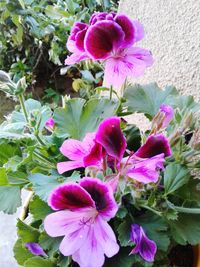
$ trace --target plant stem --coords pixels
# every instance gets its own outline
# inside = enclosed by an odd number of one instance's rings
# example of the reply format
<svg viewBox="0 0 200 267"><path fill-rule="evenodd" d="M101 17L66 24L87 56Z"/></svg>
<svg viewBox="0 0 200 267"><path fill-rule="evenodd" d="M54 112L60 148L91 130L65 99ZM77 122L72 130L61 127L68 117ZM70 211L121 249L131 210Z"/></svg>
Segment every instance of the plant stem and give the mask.
<svg viewBox="0 0 200 267"><path fill-rule="evenodd" d="M20 94L19 96L19 100L23 113L27 123L29 123L28 114L26 110L26 108L24 102L25 102L23 94Z"/></svg>
<svg viewBox="0 0 200 267"><path fill-rule="evenodd" d="M34 193L32 190L28 195L22 207L22 209L21 213L19 217L19 218L22 222L26 217L27 212L30 200L31 200Z"/></svg>
<svg viewBox="0 0 200 267"><path fill-rule="evenodd" d="M112 100L113 88L112 84L111 86L110 91L110 100Z"/></svg>
<svg viewBox="0 0 200 267"><path fill-rule="evenodd" d="M140 207L144 208L151 211L159 216L163 216L160 214L162 213L144 204L140 204Z"/></svg>

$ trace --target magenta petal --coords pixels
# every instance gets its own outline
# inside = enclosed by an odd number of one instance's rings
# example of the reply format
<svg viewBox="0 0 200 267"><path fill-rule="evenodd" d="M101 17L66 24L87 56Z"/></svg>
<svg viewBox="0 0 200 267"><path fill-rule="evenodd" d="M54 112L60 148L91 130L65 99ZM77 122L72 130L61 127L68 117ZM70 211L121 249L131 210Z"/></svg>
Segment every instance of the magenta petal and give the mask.
<svg viewBox="0 0 200 267"><path fill-rule="evenodd" d="M102 157L102 146L100 144L96 143L92 148L89 154L83 158L84 166L96 166L100 164Z"/></svg>
<svg viewBox="0 0 200 267"><path fill-rule="evenodd" d="M48 203L51 208L55 210L69 209L73 210L88 207L92 207L94 206L94 202L91 197L86 190L85 190L79 185L75 183L69 182L70 183L63 184L52 190L48 200Z"/></svg>
<svg viewBox="0 0 200 267"><path fill-rule="evenodd" d="M143 39L145 34L144 32L144 28L142 24L138 21L134 20L136 21L133 21L134 29L135 29L134 42L137 42Z"/></svg>
<svg viewBox="0 0 200 267"><path fill-rule="evenodd" d="M131 178L135 180L144 184L151 183L156 183L158 180L159 175L157 171L149 169L150 168L143 166L139 166L141 167L134 166L134 167L129 169L126 174Z"/></svg>
<svg viewBox="0 0 200 267"><path fill-rule="evenodd" d="M83 161L68 161L64 162L61 162L57 163L57 169L59 174L61 174L70 170L76 169L79 168L84 167L84 165Z"/></svg>
<svg viewBox="0 0 200 267"><path fill-rule="evenodd" d="M100 21L89 27L85 37L85 49L88 54L92 59L99 60L105 59L109 57L113 51L119 47L123 41L124 37L124 33L121 27L116 23L112 21L108 20L107 21L103 20L104 21Z"/></svg>
<svg viewBox="0 0 200 267"><path fill-rule="evenodd" d="M124 154L126 147L126 140L121 130L120 125L120 118L116 117L111 117L102 121L99 126L96 135L96 141L103 146L107 153L109 155L115 158L119 161L121 160Z"/></svg>
<svg viewBox="0 0 200 267"><path fill-rule="evenodd" d="M141 232L140 226L137 224L132 224L131 226L131 230L130 239L135 245L135 246L131 252L129 253L131 254L135 254L139 252L141 237L142 237Z"/></svg>
<svg viewBox="0 0 200 267"><path fill-rule="evenodd" d="M122 29L125 34L123 42L121 45L121 48L126 48L132 45L133 45L135 38L136 33L133 22L132 21L128 16L122 14L118 14L115 18L115 22L119 24L120 25Z"/></svg>
<svg viewBox="0 0 200 267"><path fill-rule="evenodd" d="M80 22L75 22L71 30L71 32L67 42L67 47L69 51L74 53L79 52L84 52L84 40L86 32L88 28L88 25L84 23Z"/></svg>
<svg viewBox="0 0 200 267"><path fill-rule="evenodd" d="M96 178L92 178L86 177L82 179L81 178L80 184L89 194L94 202L97 210L102 217L107 220L114 217L118 209L118 206L114 198L113 193L111 187L107 184Z"/></svg>
<svg viewBox="0 0 200 267"><path fill-rule="evenodd" d="M148 158L164 153L165 157L171 156L172 154L172 153L168 139L162 134L158 134L156 135L152 135L148 137L144 145L143 144L135 154L137 156L143 158Z"/></svg>

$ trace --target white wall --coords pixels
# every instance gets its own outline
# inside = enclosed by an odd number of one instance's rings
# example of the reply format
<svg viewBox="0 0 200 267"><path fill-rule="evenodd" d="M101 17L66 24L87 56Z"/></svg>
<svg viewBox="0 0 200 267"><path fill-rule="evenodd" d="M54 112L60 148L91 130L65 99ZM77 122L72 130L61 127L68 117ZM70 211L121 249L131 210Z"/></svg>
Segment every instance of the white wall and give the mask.
<svg viewBox="0 0 200 267"><path fill-rule="evenodd" d="M196 100L200 101L200 0L121 0L119 8L119 12L127 13L132 19L138 19L144 24L146 35L144 40L137 45L151 50L155 60L154 64L146 73L143 77L133 81L139 83L147 83L155 81L161 86L174 84L183 94L191 94L195 96Z"/></svg>

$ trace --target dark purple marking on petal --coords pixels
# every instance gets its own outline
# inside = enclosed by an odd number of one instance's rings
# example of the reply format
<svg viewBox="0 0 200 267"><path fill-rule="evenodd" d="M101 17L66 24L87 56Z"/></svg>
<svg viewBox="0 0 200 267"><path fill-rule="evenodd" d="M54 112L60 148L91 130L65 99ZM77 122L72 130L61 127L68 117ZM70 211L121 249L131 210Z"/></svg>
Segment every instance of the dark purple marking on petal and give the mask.
<svg viewBox="0 0 200 267"><path fill-rule="evenodd" d="M88 207L94 207L94 202L91 197L86 190L85 190L79 185L75 183L68 183L59 186L52 191L49 197L48 202L49 206L53 209L56 210L60 210L67 209L74 210L83 208Z"/></svg>
<svg viewBox="0 0 200 267"><path fill-rule="evenodd" d="M125 35L122 29L116 22L109 20L102 20L104 21L100 21L89 27L85 37L85 44L84 46L86 51L91 58L97 60L102 60L108 58L115 49L119 48L122 42L123 42L124 36Z"/></svg>
<svg viewBox="0 0 200 267"><path fill-rule="evenodd" d="M86 177L80 181L80 186L82 186L90 195L92 199L95 203L97 209L101 215L107 219L114 217L118 209L118 207L113 195L113 193L111 187L107 184L96 178L92 178Z"/></svg>
<svg viewBox="0 0 200 267"><path fill-rule="evenodd" d="M84 165L85 167L90 166L94 166L99 165L100 161L101 163L102 155L102 146L100 144L96 143L95 144L92 148L89 154L84 157L83 159Z"/></svg>
<svg viewBox="0 0 200 267"><path fill-rule="evenodd" d="M153 262L154 260L154 259L157 249L156 243L152 240L149 239L145 234L143 230L141 231L143 232L142 237L140 243L140 251L139 251L142 258L147 261L149 262Z"/></svg>
<svg viewBox="0 0 200 267"><path fill-rule="evenodd" d="M169 142L165 135L161 134L156 134L158 135L153 135L149 136L144 144L139 149L135 154L137 156L143 158L148 158L164 153L165 157L171 156L172 154L172 153Z"/></svg>
<svg viewBox="0 0 200 267"><path fill-rule="evenodd" d="M42 256L46 256L46 254L42 248L38 243L30 242L29 242L25 244L25 246L33 255Z"/></svg>
<svg viewBox="0 0 200 267"><path fill-rule="evenodd" d="M120 14L115 17L116 24L117 22L121 27L123 31L125 34L122 46L120 47L126 48L132 45L133 45L135 38L136 31L135 30L134 25L132 21L128 16L121 14Z"/></svg>
<svg viewBox="0 0 200 267"><path fill-rule="evenodd" d="M126 148L126 140L121 130L120 125L120 118L116 117L111 117L102 121L99 126L97 131L95 140L103 146L106 151L111 157L116 158L120 162L122 158Z"/></svg>

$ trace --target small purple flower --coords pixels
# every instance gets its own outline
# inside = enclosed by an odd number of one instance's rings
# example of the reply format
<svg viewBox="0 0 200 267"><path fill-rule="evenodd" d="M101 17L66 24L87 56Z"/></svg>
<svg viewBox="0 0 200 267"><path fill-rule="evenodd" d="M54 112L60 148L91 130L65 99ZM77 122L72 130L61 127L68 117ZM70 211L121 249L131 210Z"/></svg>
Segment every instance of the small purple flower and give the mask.
<svg viewBox="0 0 200 267"><path fill-rule="evenodd" d="M132 160L131 158L130 161L130 167L127 167L127 171L126 174L128 177L133 179L144 184L151 183L155 183L158 181L159 175L159 169L163 169L165 160L164 158L164 154L160 154L158 155L150 158L144 159L134 159L134 155Z"/></svg>
<svg viewBox="0 0 200 267"><path fill-rule="evenodd" d="M114 217L118 209L118 207L113 196L112 190L109 185L96 178L84 177L79 184L73 182L64 184L54 189L50 195L48 202L51 208L56 211L45 218L44 227L49 236L53 237L64 236L59 248L61 252L65 256L72 256L72 259L78 263L82 267L91 267L91 265L97 267L103 266L105 259L104 253L107 257L111 257L118 253L119 247L114 232L107 222Z"/></svg>
<svg viewBox="0 0 200 267"><path fill-rule="evenodd" d="M120 125L120 118L116 117L109 117L101 122L98 128L95 139L97 143L99 143L105 150L107 154L113 158L118 160L120 162L124 154L126 147L126 140L121 130Z"/></svg>
<svg viewBox="0 0 200 267"><path fill-rule="evenodd" d="M171 156L172 154L172 153L169 142L165 135L161 134L158 134L154 135L150 135L147 139L145 143L136 151L135 156L142 158L150 158L163 153L165 157Z"/></svg>
<svg viewBox="0 0 200 267"><path fill-rule="evenodd" d="M137 77L143 74L146 68L152 65L153 61L151 53L147 50L136 47L132 47L135 43L141 40L144 36L144 30L142 25L137 21L132 21L128 16L121 14L102 12L97 12L92 15L89 26L76 30L73 29L77 27L76 23L73 28L67 46L73 54L65 60L65 64L73 64L87 58L94 60L105 61L105 82L107 86L112 85L117 88L120 88L124 82L127 76ZM74 40L79 40L79 36L76 37L77 33L81 32L80 42L81 44L81 51ZM75 44L76 49L72 48Z"/></svg>
<svg viewBox="0 0 200 267"><path fill-rule="evenodd" d="M64 142L61 147L60 150L62 154L71 160L72 161L60 162L57 165L57 169L60 174L61 174L67 171L82 167L93 166L99 166L101 162L102 156L102 146L95 142L95 133L88 133L83 140L84 141L80 141L73 139L69 139Z"/></svg>
<svg viewBox="0 0 200 267"><path fill-rule="evenodd" d="M55 123L54 119L51 117L46 121L45 126L46 128L52 130L54 129Z"/></svg>
<svg viewBox="0 0 200 267"><path fill-rule="evenodd" d="M37 256L47 256L43 249L42 248L38 243L30 242L29 242L25 244L25 247L33 254Z"/></svg>
<svg viewBox="0 0 200 267"><path fill-rule="evenodd" d="M174 110L171 106L163 104L160 107L160 113L161 111L164 115L164 119L162 124L162 128L166 128L172 120L174 116Z"/></svg>
<svg viewBox="0 0 200 267"><path fill-rule="evenodd" d="M154 261L154 259L157 249L156 243L152 240L149 239L146 235L142 227L137 224L133 224L131 227L131 234L130 239L135 243L135 247L134 248L130 253L130 254L134 254L139 253L140 255L145 261L152 262Z"/></svg>

